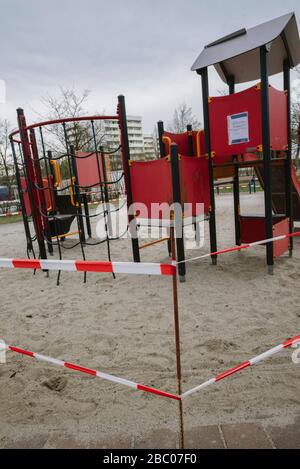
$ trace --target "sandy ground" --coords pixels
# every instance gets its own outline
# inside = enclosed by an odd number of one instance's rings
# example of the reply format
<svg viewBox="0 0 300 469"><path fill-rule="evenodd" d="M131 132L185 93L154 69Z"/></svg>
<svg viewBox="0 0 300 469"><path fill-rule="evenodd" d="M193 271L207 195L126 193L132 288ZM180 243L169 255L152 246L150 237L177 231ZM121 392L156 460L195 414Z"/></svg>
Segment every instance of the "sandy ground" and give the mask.
<svg viewBox="0 0 300 469"><path fill-rule="evenodd" d="M0 271L1 287L0 337L8 343L107 372L176 393L172 297L171 278L142 276L118 276L115 281L110 274L88 274L88 283L83 285L81 273L62 273L60 286L56 287L56 273L52 272L48 279L42 271L33 276L32 271ZM289 337L300 333L299 289L300 271L300 240L296 240L294 258L284 257L277 261L274 276L268 276L265 264L265 249L260 246L250 251L222 256L217 267L211 266L209 259L187 265L187 283L179 286L183 380L183 389L187 390L220 372L263 351ZM11 446L26 436L36 443L70 438L90 447L106 440L108 445L121 435L143 435L153 430L164 428L176 431L178 427L178 403L139 392L117 385L37 362L25 357L9 354L6 364L0 366L0 447ZM286 351L264 363L192 397L184 403L185 425L187 429L200 425L260 420L269 423L290 423L300 412L300 365L292 364L291 351ZM23 224L0 225L0 257L25 257ZM234 244L232 195L217 197L219 247L228 247ZM252 195L242 195L242 213L263 213L262 194ZM132 260L129 240L112 242L113 260ZM165 244L143 251L143 261L167 262ZM87 259L106 259L106 246L86 248ZM188 252L189 257L210 251L206 225L206 244L201 250ZM64 252L65 258L80 258L80 249Z"/></svg>

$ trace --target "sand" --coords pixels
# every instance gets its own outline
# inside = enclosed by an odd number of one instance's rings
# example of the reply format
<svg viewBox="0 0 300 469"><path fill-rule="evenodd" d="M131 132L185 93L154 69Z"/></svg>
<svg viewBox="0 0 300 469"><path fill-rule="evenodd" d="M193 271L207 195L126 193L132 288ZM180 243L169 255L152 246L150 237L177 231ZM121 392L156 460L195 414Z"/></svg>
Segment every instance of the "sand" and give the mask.
<svg viewBox="0 0 300 469"><path fill-rule="evenodd" d="M83 273L62 273L60 286L56 287L56 273L52 272L49 279L40 272L1 269L1 318L0 335L7 343L90 367L172 392L176 392L174 339L171 278L119 275L115 281L110 274L88 274L87 284L83 284ZM294 258L282 257L276 263L275 276L268 275L265 263L265 248L259 247L252 250L222 256L217 267L212 266L209 259L189 264L187 268L187 282L179 286L183 381L183 389L187 390L218 373L267 349L300 332L299 290L300 270L300 240L295 240ZM121 437L141 436L157 429L178 430L178 403L38 362L10 353L6 364L0 365L0 447L12 447L28 437L34 446L54 447L61 439L76 441L86 447L94 447L104 440L108 446ZM185 429L201 425L239 422L290 423L300 412L299 366L292 363L290 350L192 397L184 403ZM232 195L217 196L217 224L219 247L228 247L234 244ZM0 225L0 257L26 257L22 223ZM242 194L242 213L263 213L263 194L249 195ZM131 249L128 239L112 242L112 256L114 260L131 260ZM168 262L166 245L158 245L143 252L143 261ZM106 259L106 246L87 247L87 259ZM210 251L206 225L206 242L202 250L187 252L189 257ZM64 252L64 258L80 258L80 249Z"/></svg>

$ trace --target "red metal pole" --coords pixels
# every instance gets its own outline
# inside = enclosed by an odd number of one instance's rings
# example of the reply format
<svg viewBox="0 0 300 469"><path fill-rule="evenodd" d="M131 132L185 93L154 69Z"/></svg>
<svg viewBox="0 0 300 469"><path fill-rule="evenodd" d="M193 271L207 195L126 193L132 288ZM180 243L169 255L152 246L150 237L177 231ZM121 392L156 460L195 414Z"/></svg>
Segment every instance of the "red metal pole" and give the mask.
<svg viewBox="0 0 300 469"><path fill-rule="evenodd" d="M40 203L37 189L35 185L37 182L32 158L31 153L30 142L28 137L28 133L26 129L26 121L23 109L17 109L18 122L22 146L24 158L28 192L30 200L32 215L34 225L40 252L40 257L45 260L47 257L44 240L43 226L42 219L40 212Z"/></svg>

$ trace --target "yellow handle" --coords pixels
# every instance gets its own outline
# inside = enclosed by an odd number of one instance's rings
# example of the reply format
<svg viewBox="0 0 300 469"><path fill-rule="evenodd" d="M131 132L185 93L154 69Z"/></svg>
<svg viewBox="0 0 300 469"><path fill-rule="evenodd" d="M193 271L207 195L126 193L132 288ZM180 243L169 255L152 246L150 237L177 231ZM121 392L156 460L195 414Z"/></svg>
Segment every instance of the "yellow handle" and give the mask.
<svg viewBox="0 0 300 469"><path fill-rule="evenodd" d="M73 185L76 181L76 177L74 175L71 179L71 183L69 187L69 190L72 207L73 206L77 208L79 208L79 204L77 201L75 204L74 198Z"/></svg>
<svg viewBox="0 0 300 469"><path fill-rule="evenodd" d="M59 162L55 160L50 160L50 164L53 166L55 178L53 179L55 179L54 183L54 187L56 187L60 186L61 182L62 182L62 178L60 169Z"/></svg>

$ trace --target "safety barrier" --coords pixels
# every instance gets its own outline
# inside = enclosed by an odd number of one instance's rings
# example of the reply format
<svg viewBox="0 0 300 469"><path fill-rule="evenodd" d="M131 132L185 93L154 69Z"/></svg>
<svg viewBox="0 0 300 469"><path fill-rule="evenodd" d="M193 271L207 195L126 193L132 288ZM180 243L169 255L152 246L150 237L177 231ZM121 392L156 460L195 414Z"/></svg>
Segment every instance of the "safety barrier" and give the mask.
<svg viewBox="0 0 300 469"><path fill-rule="evenodd" d="M25 259L16 259L0 258L0 267L7 268L35 269L50 270L73 271L124 274L132 274L155 275L173 276L176 275L176 264L170 264L146 263L122 262L94 261L71 260Z"/></svg>
<svg viewBox="0 0 300 469"><path fill-rule="evenodd" d="M300 237L300 232L297 232L285 235L284 235L251 243L247 244L242 244L241 246L237 246L202 255L197 257L191 258L177 263L177 265L183 263L187 263L192 262L210 257L239 251L247 249L261 245L267 244L272 242L281 241L285 239L296 237Z"/></svg>
<svg viewBox="0 0 300 469"><path fill-rule="evenodd" d="M140 384L127 379L122 378L68 362L53 358L13 346L0 343L0 351L5 350L30 357L50 364L66 368L96 377L132 388L138 390L153 394L158 396L180 401L204 389L249 367L264 361L283 350L300 344L300 334L294 337L265 352L242 363L219 374L215 377L198 386L191 389L180 395L178 395L167 392L151 387Z"/></svg>

